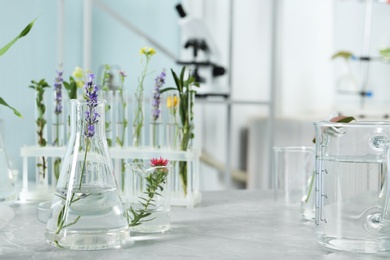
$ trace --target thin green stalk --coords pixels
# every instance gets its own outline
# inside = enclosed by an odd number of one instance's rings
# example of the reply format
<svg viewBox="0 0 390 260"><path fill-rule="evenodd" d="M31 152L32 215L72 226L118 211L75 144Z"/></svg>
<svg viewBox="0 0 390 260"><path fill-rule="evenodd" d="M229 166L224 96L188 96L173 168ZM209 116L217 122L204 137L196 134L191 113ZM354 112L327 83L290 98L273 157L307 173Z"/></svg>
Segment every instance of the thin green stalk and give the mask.
<svg viewBox="0 0 390 260"><path fill-rule="evenodd" d="M315 178L316 171L313 171L313 173L311 177L309 188L308 194L307 194L306 198L305 203L307 203L311 195L312 190L313 186L313 185Z"/></svg>
<svg viewBox="0 0 390 260"><path fill-rule="evenodd" d="M135 127L133 136L133 140L135 140L134 146L138 147L140 143L141 132L143 125L144 118L143 113L143 96L144 88L143 86L145 77L146 77L149 61L150 60L149 56L146 56L146 63L140 77L139 83L136 91L135 94L137 105L137 109L135 117L133 122L133 126Z"/></svg>
<svg viewBox="0 0 390 260"><path fill-rule="evenodd" d="M150 211L149 206L154 206L153 201L154 203L154 196L163 196L157 190L164 191L162 186L166 181L166 177L168 173L168 169L162 168L156 170L151 174L146 177L145 178L147 182L147 187L144 193L147 194L148 198L139 197L140 203L143 207L138 210L134 210L131 206L129 210L133 216L132 220L128 213L129 227L137 226L141 224L146 221L150 221L155 218L144 220L144 219L152 214Z"/></svg>

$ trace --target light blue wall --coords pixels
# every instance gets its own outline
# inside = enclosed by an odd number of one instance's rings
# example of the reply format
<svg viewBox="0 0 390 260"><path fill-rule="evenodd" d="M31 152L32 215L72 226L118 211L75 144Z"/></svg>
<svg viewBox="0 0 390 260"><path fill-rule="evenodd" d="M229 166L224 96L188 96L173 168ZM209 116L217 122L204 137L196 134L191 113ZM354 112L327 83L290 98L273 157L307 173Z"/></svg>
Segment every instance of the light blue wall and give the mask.
<svg viewBox="0 0 390 260"><path fill-rule="evenodd" d="M0 116L3 120L3 130L6 148L10 156L17 163L20 173L21 169L20 147L24 145L32 145L35 139L34 112L34 100L35 96L33 90L28 88L31 80L38 80L44 77L50 82L55 72L56 60L56 1L42 0L29 1L27 0L18 0L12 1L0 0L0 46L3 46L18 34L29 22L38 17L36 22L29 35L17 42L7 53L0 57L0 80L1 96L10 104L18 109L23 115L23 119L16 118L11 111L2 107L0 109Z"/></svg>
<svg viewBox="0 0 390 260"><path fill-rule="evenodd" d="M0 107L1 128L5 141L6 148L12 160L16 162L20 175L22 170L22 161L20 155L20 148L25 145L33 145L35 141L34 107L35 92L28 88L31 80L38 80L44 78L49 84L53 84L58 63L57 50L57 5L60 1L50 0L0 0L0 46L3 46L14 37L34 18L39 17L29 35L19 41L4 55L0 57L0 80L1 96L9 103L17 108L23 115L23 119L16 118L10 110ZM130 90L135 88L141 68L139 51L141 47L146 46L154 47L109 16L94 4L92 10L93 21L92 38L92 72L96 74L101 64L114 64L119 65L128 73L127 86ZM150 0L146 1L124 0L106 0L102 1L118 12L149 36L176 55L179 53L179 34L177 22L178 17L173 6L179 1L170 0L166 1ZM82 66L83 59L83 1L77 0L65 0L64 62L64 75L67 79L76 66ZM153 58L150 65L151 74L146 82L146 89L152 89L155 76L163 69L178 68L174 61L163 55L157 48L157 54ZM168 84L173 84L169 78Z"/></svg>

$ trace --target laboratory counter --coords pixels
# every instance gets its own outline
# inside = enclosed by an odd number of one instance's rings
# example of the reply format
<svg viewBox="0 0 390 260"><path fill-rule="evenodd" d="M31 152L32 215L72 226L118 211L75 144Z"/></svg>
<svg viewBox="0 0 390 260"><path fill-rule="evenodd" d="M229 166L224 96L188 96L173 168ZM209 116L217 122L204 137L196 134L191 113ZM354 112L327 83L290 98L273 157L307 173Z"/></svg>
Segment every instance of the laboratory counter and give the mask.
<svg viewBox="0 0 390 260"><path fill-rule="evenodd" d="M202 192L202 203L191 209L180 207L173 207L171 211L171 228L168 232L156 234L134 234L123 244L123 248L93 251L76 251L59 249L47 244L44 237L45 225L36 219L36 203L29 203L17 202L11 205L15 214L14 218L0 230L0 259L111 259L135 259L139 260L162 259L265 259L275 260L280 259L390 259L390 255L355 254L328 250L319 245L315 240L314 222L303 220L296 208L278 205L274 201L271 191L230 190L224 191Z"/></svg>

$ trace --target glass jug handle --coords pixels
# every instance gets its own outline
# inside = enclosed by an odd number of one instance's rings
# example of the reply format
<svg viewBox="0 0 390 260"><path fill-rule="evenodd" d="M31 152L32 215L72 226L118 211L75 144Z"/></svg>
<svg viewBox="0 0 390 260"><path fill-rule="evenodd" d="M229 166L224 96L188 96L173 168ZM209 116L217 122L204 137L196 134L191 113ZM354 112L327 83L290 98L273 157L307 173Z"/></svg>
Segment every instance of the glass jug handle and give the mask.
<svg viewBox="0 0 390 260"><path fill-rule="evenodd" d="M390 226L390 218L389 214L390 206L390 140L387 136L381 135L377 135L369 138L369 144L373 150L382 152L385 156L386 160L386 171L385 180L382 189L386 190L384 193L385 197L382 212L373 214L368 216L367 220L369 229L377 232L378 233L382 233L387 232Z"/></svg>

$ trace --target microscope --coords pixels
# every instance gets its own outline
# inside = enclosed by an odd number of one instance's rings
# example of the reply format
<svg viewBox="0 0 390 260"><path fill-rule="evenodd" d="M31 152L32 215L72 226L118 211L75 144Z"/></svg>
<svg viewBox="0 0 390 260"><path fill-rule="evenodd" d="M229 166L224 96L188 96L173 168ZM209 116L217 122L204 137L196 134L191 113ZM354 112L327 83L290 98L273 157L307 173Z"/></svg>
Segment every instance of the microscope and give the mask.
<svg viewBox="0 0 390 260"><path fill-rule="evenodd" d="M218 50L210 34L205 25L201 20L191 16L186 13L182 5L180 4L175 6L180 18L179 23L181 28L182 38L182 47L183 49L178 64L186 66L191 70L191 74L200 85L200 87L197 91L197 97L216 96L222 96L226 98L229 96L229 91L228 87L224 88L218 87L215 83L217 78L225 75L226 71L224 67L213 62L212 60L218 60L219 54Z"/></svg>

